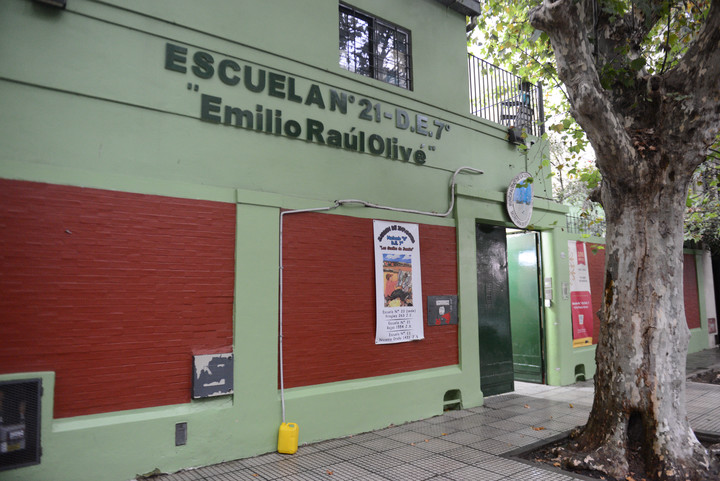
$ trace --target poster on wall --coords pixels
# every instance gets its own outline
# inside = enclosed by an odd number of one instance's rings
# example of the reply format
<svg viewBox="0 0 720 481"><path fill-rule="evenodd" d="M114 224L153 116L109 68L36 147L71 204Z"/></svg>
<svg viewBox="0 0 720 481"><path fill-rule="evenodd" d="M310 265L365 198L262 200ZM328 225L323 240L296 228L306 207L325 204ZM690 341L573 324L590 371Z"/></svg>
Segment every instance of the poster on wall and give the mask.
<svg viewBox="0 0 720 481"><path fill-rule="evenodd" d="M568 241L568 248L571 310L573 331L573 346L576 347L588 345L592 345L593 325L593 314L586 246L584 242L578 241Z"/></svg>
<svg viewBox="0 0 720 481"><path fill-rule="evenodd" d="M708 333L711 334L717 334L717 325L716 318L708 318Z"/></svg>
<svg viewBox="0 0 720 481"><path fill-rule="evenodd" d="M374 220L374 239L376 294L376 344L388 344L424 339L422 303L420 254L418 224L405 224Z"/></svg>

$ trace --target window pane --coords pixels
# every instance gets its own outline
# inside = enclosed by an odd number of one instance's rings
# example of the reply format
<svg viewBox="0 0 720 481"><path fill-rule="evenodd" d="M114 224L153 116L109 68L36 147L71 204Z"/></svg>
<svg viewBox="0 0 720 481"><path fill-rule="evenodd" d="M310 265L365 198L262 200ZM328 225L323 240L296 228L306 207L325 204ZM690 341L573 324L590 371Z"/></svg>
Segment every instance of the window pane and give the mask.
<svg viewBox="0 0 720 481"><path fill-rule="evenodd" d="M407 33L397 30L395 32L396 37L395 42L397 51L407 54L408 52L408 47L409 41Z"/></svg>
<svg viewBox="0 0 720 481"><path fill-rule="evenodd" d="M410 88L409 79L402 75L399 77L399 81L397 85L403 88L408 89Z"/></svg>
<svg viewBox="0 0 720 481"><path fill-rule="evenodd" d="M376 49L377 63L380 68L385 67L389 61L394 63L393 56L394 48L394 30L387 27L381 24L379 24L376 30L376 35L375 39L376 43Z"/></svg>
<svg viewBox="0 0 720 481"><path fill-rule="evenodd" d="M409 89L411 88L410 42L409 33L394 25L356 11L352 8L341 4L339 8L339 50L340 66L350 71Z"/></svg>
<svg viewBox="0 0 720 481"><path fill-rule="evenodd" d="M340 40L339 44L340 52L340 65L347 70L369 76L372 76L370 42L370 22L351 13L341 11L340 16Z"/></svg>
<svg viewBox="0 0 720 481"><path fill-rule="evenodd" d="M393 26L386 25L378 22L376 30L376 63L378 67L378 78L386 82L406 88L409 88L409 70L407 49L408 35Z"/></svg>

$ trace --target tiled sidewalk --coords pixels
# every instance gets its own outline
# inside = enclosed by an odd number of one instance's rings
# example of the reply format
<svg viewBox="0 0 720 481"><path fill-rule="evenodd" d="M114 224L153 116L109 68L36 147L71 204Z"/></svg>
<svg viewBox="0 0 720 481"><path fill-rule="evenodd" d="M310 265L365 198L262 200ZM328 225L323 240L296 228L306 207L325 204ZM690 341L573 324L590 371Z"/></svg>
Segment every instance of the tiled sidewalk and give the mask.
<svg viewBox="0 0 720 481"><path fill-rule="evenodd" d="M482 407L448 412L443 415L381 430L302 446L295 455L268 454L180 472L155 478L159 481L194 481L283 480L313 481L323 479L335 481L348 480L389 480L393 481L452 480L457 481L534 480L545 481L585 479L501 456L506 453L564 432L585 423L592 403L593 387L592 382L584 382L562 388L516 382L516 392L487 398ZM720 433L720 386L688 382L687 407L692 426L699 431ZM720 363L720 352L714 350L692 367L688 364L688 371L692 372Z"/></svg>

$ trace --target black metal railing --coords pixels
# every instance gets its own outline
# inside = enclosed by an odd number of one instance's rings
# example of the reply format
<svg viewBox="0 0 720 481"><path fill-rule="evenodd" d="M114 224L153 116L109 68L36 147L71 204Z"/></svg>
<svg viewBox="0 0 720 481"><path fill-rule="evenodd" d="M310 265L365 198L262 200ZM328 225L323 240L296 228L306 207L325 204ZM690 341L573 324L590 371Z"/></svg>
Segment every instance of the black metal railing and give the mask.
<svg viewBox="0 0 720 481"><path fill-rule="evenodd" d="M468 53L468 69L470 88L471 113L487 120L507 126L525 130L529 135L540 136L545 132L542 88L542 84L533 84L503 69L472 55Z"/></svg>
<svg viewBox="0 0 720 481"><path fill-rule="evenodd" d="M604 220L590 218L577 215L566 214L567 229L567 233L591 235L601 237L605 237L606 224Z"/></svg>

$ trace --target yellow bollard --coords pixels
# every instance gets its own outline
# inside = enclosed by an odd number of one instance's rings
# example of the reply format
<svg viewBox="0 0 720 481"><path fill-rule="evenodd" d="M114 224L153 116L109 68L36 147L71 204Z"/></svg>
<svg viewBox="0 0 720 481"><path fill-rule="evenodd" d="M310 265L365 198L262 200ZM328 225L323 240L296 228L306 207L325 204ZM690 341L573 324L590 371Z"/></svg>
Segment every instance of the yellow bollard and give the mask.
<svg viewBox="0 0 720 481"><path fill-rule="evenodd" d="M298 448L299 429L297 424L293 423L282 423L279 428L278 443L278 452L282 454L293 454L297 452Z"/></svg>

